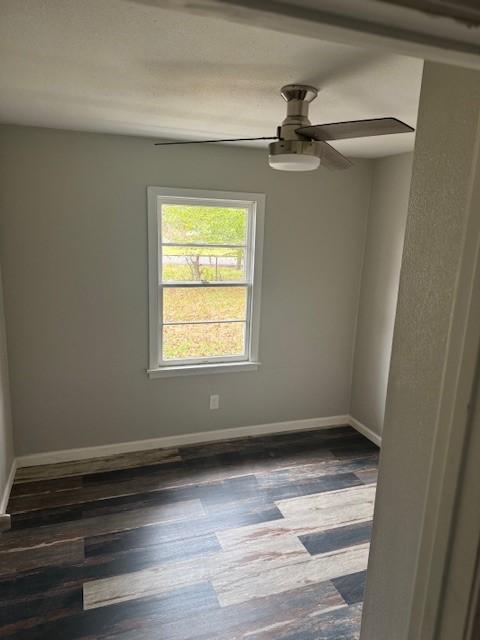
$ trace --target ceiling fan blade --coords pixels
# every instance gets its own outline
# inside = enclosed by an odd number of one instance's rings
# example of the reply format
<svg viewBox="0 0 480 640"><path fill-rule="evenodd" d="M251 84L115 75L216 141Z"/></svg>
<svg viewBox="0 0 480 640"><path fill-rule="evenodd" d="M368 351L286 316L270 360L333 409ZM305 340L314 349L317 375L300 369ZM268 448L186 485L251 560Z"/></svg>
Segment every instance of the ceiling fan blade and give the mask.
<svg viewBox="0 0 480 640"><path fill-rule="evenodd" d="M322 141L320 142L321 148L321 166L324 166L329 169L334 170L343 169L347 169L353 165L353 163L330 145L327 143Z"/></svg>
<svg viewBox="0 0 480 640"><path fill-rule="evenodd" d="M296 129L296 133L305 137L320 141L347 139L353 138L395 134L400 133L412 132L415 130L405 123L393 117L387 117L385 118L369 119L308 126Z"/></svg>
<svg viewBox="0 0 480 640"><path fill-rule="evenodd" d="M184 145L182 144L202 144L207 143L230 142L244 141L267 140L279 140L278 135L273 137L262 137L244 138L222 139L202 140L184 141L162 142L155 143L155 146Z"/></svg>

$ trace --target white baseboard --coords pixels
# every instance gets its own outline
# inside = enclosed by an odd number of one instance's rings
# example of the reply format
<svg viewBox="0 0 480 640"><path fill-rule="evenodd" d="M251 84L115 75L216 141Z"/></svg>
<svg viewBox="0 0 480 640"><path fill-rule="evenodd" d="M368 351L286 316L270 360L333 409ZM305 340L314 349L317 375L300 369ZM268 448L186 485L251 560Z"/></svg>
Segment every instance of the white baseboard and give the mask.
<svg viewBox="0 0 480 640"><path fill-rule="evenodd" d="M338 415L327 417L306 419L216 430L162 437L144 440L48 452L21 456L16 459L16 467L18 468L82 460L138 451L162 448L169 448L255 436L318 429L325 429L348 425L354 428L377 445L381 447L381 437L350 415ZM10 476L12 484L15 470Z"/></svg>
<svg viewBox="0 0 480 640"><path fill-rule="evenodd" d="M381 447L382 440L381 436L377 434L358 420L352 416L349 416L349 424L354 428L360 433L366 437L379 447Z"/></svg>
<svg viewBox="0 0 480 640"><path fill-rule="evenodd" d="M6 513L8 503L11 490L14 480L17 467L17 461L15 458L12 462L10 472L6 484L3 491L1 495L0 504L0 516Z"/></svg>
<svg viewBox="0 0 480 640"><path fill-rule="evenodd" d="M162 437L144 440L89 447L55 451L21 456L16 459L18 468L102 457L118 454L160 448L168 448L247 437L322 428L327 429L351 424L351 418L347 414L328 417L306 419L216 430Z"/></svg>

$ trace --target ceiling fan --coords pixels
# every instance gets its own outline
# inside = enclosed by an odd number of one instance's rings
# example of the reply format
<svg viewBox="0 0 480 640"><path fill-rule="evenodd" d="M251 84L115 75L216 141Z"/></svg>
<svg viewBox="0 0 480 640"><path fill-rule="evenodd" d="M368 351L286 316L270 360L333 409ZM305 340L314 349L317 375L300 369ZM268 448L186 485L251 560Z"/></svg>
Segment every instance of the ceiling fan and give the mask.
<svg viewBox="0 0 480 640"><path fill-rule="evenodd" d="M167 142L156 143L157 146L262 140L275 140L269 144L269 163L272 168L287 171L305 171L317 169L321 164L329 169L346 169L352 166L352 162L331 146L327 141L403 133L415 131L412 127L394 117L377 118L315 125L311 125L308 116L309 104L318 96L318 91L315 87L299 84L291 84L283 87L280 93L287 103L287 115L277 130L277 135L270 137L240 138Z"/></svg>

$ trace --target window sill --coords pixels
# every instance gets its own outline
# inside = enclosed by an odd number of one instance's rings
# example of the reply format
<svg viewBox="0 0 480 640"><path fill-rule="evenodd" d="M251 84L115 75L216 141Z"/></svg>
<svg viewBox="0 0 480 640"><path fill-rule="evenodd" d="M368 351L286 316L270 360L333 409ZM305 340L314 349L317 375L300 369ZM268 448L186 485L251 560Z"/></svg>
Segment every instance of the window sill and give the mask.
<svg viewBox="0 0 480 640"><path fill-rule="evenodd" d="M261 363L248 361L249 362L231 362L214 364L171 366L167 366L159 368L146 370L149 378L177 377L178 376L201 375L222 374L220 373L254 371L258 370Z"/></svg>

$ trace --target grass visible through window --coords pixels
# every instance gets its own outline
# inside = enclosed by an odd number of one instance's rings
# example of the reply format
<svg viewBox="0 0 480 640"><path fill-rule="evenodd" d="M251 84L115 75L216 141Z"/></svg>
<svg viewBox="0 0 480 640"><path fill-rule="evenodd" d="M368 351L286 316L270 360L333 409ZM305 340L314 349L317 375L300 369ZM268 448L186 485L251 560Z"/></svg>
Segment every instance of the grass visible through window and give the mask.
<svg viewBox="0 0 480 640"><path fill-rule="evenodd" d="M234 323L224 324L218 323L206 325L176 325L164 326L163 333L164 360L225 356L242 355L244 351L244 323Z"/></svg>

